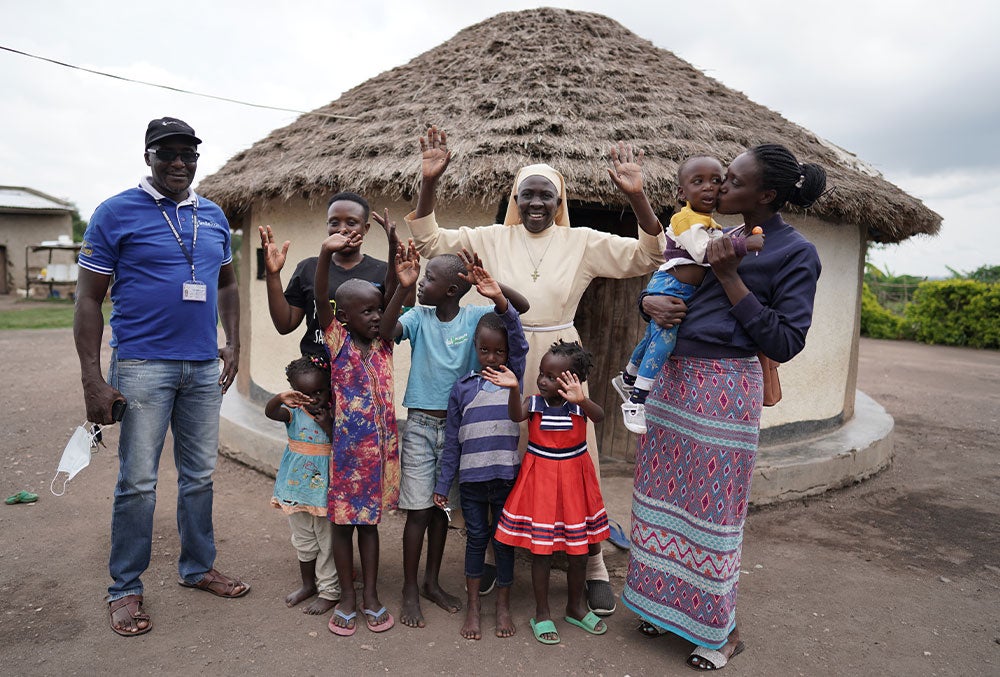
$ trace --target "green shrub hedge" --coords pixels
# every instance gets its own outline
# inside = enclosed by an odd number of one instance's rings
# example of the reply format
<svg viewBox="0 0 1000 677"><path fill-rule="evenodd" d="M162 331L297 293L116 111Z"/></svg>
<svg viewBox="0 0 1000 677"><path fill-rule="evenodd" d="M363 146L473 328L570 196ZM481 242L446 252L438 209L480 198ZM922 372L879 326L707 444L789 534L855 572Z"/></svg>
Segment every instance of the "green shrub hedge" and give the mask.
<svg viewBox="0 0 1000 677"><path fill-rule="evenodd" d="M905 321L914 338L924 343L966 346L978 348L1000 348L1000 286L966 279L952 279L940 281L928 281L919 285L905 311Z"/></svg>
<svg viewBox="0 0 1000 677"><path fill-rule="evenodd" d="M860 330L861 335L879 339L899 339L904 338L904 319L880 305L876 295L866 282L862 287L861 307Z"/></svg>

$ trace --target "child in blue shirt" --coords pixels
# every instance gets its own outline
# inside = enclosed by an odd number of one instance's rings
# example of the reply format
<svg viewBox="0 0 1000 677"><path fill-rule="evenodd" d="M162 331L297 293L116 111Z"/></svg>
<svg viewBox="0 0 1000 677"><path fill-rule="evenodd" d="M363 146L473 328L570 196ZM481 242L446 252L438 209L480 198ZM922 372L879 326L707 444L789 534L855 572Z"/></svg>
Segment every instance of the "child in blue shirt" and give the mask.
<svg viewBox="0 0 1000 677"><path fill-rule="evenodd" d="M507 391L484 379L479 371L472 371L456 382L449 398L444 448L442 453L440 474L433 497L436 505L444 510L449 504L448 494L457 473L459 481L460 503L465 520L467 537L465 564L467 599L466 619L459 633L466 639L481 639L480 616L480 580L483 576L486 549L492 539L496 557L498 594L495 633L497 637L510 637L516 633L510 610L510 588L513 582L514 548L493 539L505 501L513 486L520 466L518 447L520 428L509 416ZM517 310L509 303L505 314L489 313L480 318L474 337L475 353L482 368L497 368L504 364L520 381L523 377L528 346ZM473 269L478 288L495 284L481 267Z"/></svg>
<svg viewBox="0 0 1000 677"><path fill-rule="evenodd" d="M460 300L471 288L474 278L470 272L479 261L467 252L462 255L444 254L431 259L417 289L418 305L400 317L403 300L416 283L420 271L419 256L411 239L406 248L400 245L395 265L399 284L382 317L381 334L384 339L411 340L411 367L403 403L408 409L407 421L401 440L401 476L399 508L407 510L403 541L404 585L400 622L410 627L425 627L419 599L421 594L452 614L462 608L461 600L442 589L439 578L448 526L447 513L436 508L433 499L444 441L449 392L459 377L479 366L471 341L480 318L495 309L487 306L460 305ZM494 302L497 314L507 312L509 297L520 313L528 310L527 300L499 284L477 285L477 290ZM418 588L417 577L425 531L428 543L424 582Z"/></svg>

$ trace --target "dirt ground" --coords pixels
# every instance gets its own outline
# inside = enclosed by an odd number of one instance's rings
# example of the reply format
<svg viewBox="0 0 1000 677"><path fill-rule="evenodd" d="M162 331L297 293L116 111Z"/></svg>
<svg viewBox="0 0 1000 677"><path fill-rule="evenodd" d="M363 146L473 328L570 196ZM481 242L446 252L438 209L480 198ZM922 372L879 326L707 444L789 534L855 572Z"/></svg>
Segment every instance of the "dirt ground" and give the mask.
<svg viewBox="0 0 1000 677"><path fill-rule="evenodd" d="M111 501L116 472L115 431L108 433L109 449L101 451L58 499L47 489L68 435L85 415L71 330L0 331L0 349L6 361L0 417L0 493L5 496L26 488L41 495L38 504L0 507L0 674L69 675L125 671L129 674L321 674L325 673L462 674L537 673L623 675L690 675L683 662L690 645L676 638L645 639L635 631L636 617L620 606L605 637L593 637L561 624L563 644L550 648L534 641L526 622L532 611L528 564L519 560L513 597L519 634L505 641L491 636L492 619L484 614L485 639L475 642L459 638L460 617L425 605L427 629L397 628L378 636L361 627L352 639L336 638L326 630L326 619L284 607L282 597L296 585L297 568L284 517L267 505L273 480L224 458L216 474L215 520L220 569L243 577L254 585L249 597L225 601L176 585L175 475L170 453L164 453L151 567L144 578L154 631L139 638L120 638L109 630L105 595ZM727 668L728 675L1000 675L1000 466L997 455L1000 426L1000 353L865 340L861 344L860 387L888 409L896 421L894 464L873 480L821 497L752 512L746 531L738 620L748 649ZM382 599L395 614L400 604L402 517L393 517L382 528ZM462 538L450 537L445 565L453 591L461 592ZM552 590L554 609L565 594L564 576L557 575Z"/></svg>

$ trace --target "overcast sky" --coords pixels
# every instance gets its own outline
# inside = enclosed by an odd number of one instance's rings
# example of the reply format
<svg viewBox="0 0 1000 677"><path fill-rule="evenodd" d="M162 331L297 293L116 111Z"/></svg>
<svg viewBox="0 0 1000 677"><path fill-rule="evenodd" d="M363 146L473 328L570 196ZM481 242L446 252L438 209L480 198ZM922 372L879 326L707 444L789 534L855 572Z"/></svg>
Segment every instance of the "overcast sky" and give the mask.
<svg viewBox="0 0 1000 677"><path fill-rule="evenodd" d="M194 91L306 111L335 100L344 91L443 42L463 28L502 11L549 5L599 12L756 101L854 153L944 217L942 235L873 250L870 260L895 274L948 276L947 266L963 272L1000 261L1000 3L970 0L894 2L848 0L805 2L719 0L709 3L592 1L534 3L498 1L275 2L271 1L139 3L115 0L87 2L0 0L0 45L89 68ZM296 118L295 114L251 108L108 79L0 51L0 185L28 186L76 203L86 219L102 200L130 186L144 173L142 137L148 119L169 114L189 121L204 141L198 175L207 177L235 153Z"/></svg>

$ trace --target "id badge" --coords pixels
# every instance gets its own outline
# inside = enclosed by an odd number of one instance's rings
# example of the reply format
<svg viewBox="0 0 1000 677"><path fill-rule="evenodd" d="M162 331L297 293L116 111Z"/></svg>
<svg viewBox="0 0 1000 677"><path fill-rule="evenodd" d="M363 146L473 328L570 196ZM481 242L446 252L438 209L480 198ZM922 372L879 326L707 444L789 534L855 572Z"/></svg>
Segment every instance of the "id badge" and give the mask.
<svg viewBox="0 0 1000 677"><path fill-rule="evenodd" d="M207 287L205 283L199 281L193 280L184 282L182 289L182 301L207 302Z"/></svg>

